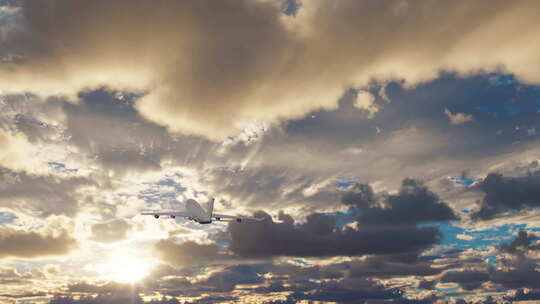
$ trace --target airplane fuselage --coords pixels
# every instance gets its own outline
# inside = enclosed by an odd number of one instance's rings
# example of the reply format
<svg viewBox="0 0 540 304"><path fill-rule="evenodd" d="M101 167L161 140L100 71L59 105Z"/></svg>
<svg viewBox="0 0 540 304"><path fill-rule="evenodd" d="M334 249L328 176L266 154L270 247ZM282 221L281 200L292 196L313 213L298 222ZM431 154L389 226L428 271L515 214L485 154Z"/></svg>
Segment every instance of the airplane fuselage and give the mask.
<svg viewBox="0 0 540 304"><path fill-rule="evenodd" d="M242 222L242 219L250 219L259 221L264 219L262 218L254 218L228 215L224 214L218 214L213 212L214 208L214 198L211 198L205 205L203 208L198 202L193 199L188 199L185 204L185 210L153 210L143 211L140 215L153 215L157 220L162 216L168 216L173 219L177 217L185 218L189 220L194 221L200 224L209 224L213 222L213 219L218 222L225 221L231 221Z"/></svg>
<svg viewBox="0 0 540 304"><path fill-rule="evenodd" d="M186 209L188 213L192 215L191 219L201 224L208 224L212 222L210 215L194 200L193 199L189 199L186 203Z"/></svg>

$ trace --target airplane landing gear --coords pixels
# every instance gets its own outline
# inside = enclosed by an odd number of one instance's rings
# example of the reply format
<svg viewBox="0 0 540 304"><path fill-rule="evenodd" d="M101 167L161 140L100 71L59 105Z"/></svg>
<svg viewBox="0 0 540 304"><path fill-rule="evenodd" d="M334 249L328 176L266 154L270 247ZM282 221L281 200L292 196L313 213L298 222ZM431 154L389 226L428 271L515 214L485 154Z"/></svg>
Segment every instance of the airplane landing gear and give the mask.
<svg viewBox="0 0 540 304"><path fill-rule="evenodd" d="M170 215L170 218L175 219L176 216L174 215Z"/></svg>
<svg viewBox="0 0 540 304"><path fill-rule="evenodd" d="M157 219L159 219L160 216L157 214L156 214L153 216Z"/></svg>
<svg viewBox="0 0 540 304"><path fill-rule="evenodd" d="M239 223L243 220L241 218L237 218L236 221L237 222Z"/></svg>

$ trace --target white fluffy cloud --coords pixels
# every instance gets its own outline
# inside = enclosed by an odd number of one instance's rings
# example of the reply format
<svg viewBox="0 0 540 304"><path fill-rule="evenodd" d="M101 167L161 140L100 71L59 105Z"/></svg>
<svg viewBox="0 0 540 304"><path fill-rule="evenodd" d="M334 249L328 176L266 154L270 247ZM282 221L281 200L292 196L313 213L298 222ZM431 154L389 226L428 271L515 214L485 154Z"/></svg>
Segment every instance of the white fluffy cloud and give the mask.
<svg viewBox="0 0 540 304"><path fill-rule="evenodd" d="M31 157L34 148L25 135L21 133L7 131L0 129L0 165L16 171L24 170L32 172L36 169L38 165Z"/></svg>
<svg viewBox="0 0 540 304"><path fill-rule="evenodd" d="M449 110L445 108L444 113L446 114L449 119L451 124L453 125L457 125L465 123L474 121L474 119L472 115L463 113L453 113Z"/></svg>
<svg viewBox="0 0 540 304"><path fill-rule="evenodd" d="M375 97L370 93L366 91L361 91L357 93L356 99L354 103L354 106L360 109L363 109L369 112L368 117L373 117L373 115L379 111L379 110L378 106L374 103L375 99Z"/></svg>

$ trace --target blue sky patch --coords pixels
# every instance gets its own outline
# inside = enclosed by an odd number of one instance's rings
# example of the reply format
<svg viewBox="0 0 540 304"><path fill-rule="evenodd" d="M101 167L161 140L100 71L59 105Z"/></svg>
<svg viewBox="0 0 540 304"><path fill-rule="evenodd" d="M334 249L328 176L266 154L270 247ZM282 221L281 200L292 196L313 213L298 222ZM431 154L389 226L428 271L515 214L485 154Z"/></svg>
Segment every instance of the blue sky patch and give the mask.
<svg viewBox="0 0 540 304"><path fill-rule="evenodd" d="M311 264L301 259L299 259L295 258L295 259L290 260L294 262L294 263L301 264L305 266L307 266L311 265Z"/></svg>
<svg viewBox="0 0 540 304"><path fill-rule="evenodd" d="M476 178L452 176L454 177L450 177L449 179L457 184L468 186L470 186L476 183L479 180Z"/></svg>
<svg viewBox="0 0 540 304"><path fill-rule="evenodd" d="M0 225L5 224L9 224L16 220L17 218L18 217L14 214L9 212L0 212Z"/></svg>
<svg viewBox="0 0 540 304"><path fill-rule="evenodd" d="M510 224L492 227L491 229L471 231L455 226L451 223L426 223L419 225L425 227L439 227L442 234L442 238L441 245L452 248L465 249L471 248L481 250L493 246L497 247L504 243L508 243L517 236L517 231L526 229L526 225L524 224ZM534 228L526 230L537 231L540 229Z"/></svg>
<svg viewBox="0 0 540 304"><path fill-rule="evenodd" d="M78 169L71 169L66 167L64 163L56 162L48 162L47 164L54 170L65 173L74 174L78 172Z"/></svg>

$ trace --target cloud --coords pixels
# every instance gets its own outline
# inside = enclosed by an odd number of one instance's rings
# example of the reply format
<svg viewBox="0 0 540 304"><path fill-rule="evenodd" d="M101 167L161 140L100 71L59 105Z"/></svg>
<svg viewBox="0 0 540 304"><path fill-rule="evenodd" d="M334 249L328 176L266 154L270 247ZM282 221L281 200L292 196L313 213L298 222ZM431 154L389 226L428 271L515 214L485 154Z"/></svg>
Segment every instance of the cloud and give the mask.
<svg viewBox="0 0 540 304"><path fill-rule="evenodd" d="M255 264L240 262L243 264L233 265L218 265L214 259L211 264L215 267L209 267L206 272L199 276L195 276L191 274L185 275L192 269L193 265L178 265L182 268L162 268L146 279L142 285L146 288L151 291L158 287L162 294L173 296L196 297L203 295L213 295L232 292L239 285L252 285L256 286L262 284L265 280L263 276L275 267L271 264Z"/></svg>
<svg viewBox="0 0 540 304"><path fill-rule="evenodd" d="M258 284L262 282L261 275L267 272L256 265L239 265L228 267L222 271L216 272L214 273L206 279L197 283L197 290L210 290L216 292L229 292L235 289L236 285L243 284Z"/></svg>
<svg viewBox="0 0 540 304"><path fill-rule="evenodd" d="M480 209L472 214L472 219L483 220L488 220L498 217L507 212L515 212L526 209L531 209L540 207L540 170L525 176L517 177L506 177L498 173L491 173L479 184L478 188L486 194L480 204Z"/></svg>
<svg viewBox="0 0 540 304"><path fill-rule="evenodd" d="M34 149L33 145L29 142L27 137L22 133L3 130L0 128L0 150L0 165L15 171L25 170L31 172L35 171L39 164L34 161L31 156Z"/></svg>
<svg viewBox="0 0 540 304"><path fill-rule="evenodd" d="M43 269L43 273L44 273L46 277L53 277L59 274L60 274L60 270L58 266L59 265L55 265L49 264L47 265L45 265Z"/></svg>
<svg viewBox="0 0 540 304"><path fill-rule="evenodd" d="M457 125L473 121L474 119L472 115L463 113L456 113L454 114L447 109L445 109L444 112L448 117L450 119L450 123L453 125Z"/></svg>
<svg viewBox="0 0 540 304"><path fill-rule="evenodd" d="M39 175L41 176L30 175L24 172L14 172L5 168L0 168L0 206L20 211L35 216L43 216L64 214L72 216L76 214L79 210L79 200L78 191L85 187L94 183L85 177L60 177L52 175Z"/></svg>
<svg viewBox="0 0 540 304"><path fill-rule="evenodd" d="M116 219L111 221L103 223L98 223L91 226L92 235L92 240L103 242L114 242L122 240L126 238L127 232L131 230L131 224L126 221L122 219Z"/></svg>
<svg viewBox="0 0 540 304"><path fill-rule="evenodd" d="M375 99L375 98L370 92L366 91L359 91L356 95L356 99L354 102L354 106L359 109L363 109L367 111L368 113L368 118L372 118L379 110L378 106L374 103Z"/></svg>
<svg viewBox="0 0 540 304"><path fill-rule="evenodd" d="M403 300L402 293L399 289L387 289L369 280L361 279L347 279L339 281L323 282L311 285L306 283L307 286L296 286L299 290L291 294L288 298L295 301L307 300L314 301L348 303L353 303L361 301L364 303L375 300L390 300L399 303L399 300ZM311 292L301 292L305 290Z"/></svg>
<svg viewBox="0 0 540 304"><path fill-rule="evenodd" d="M533 0L518 4L504 1L470 3L464 0L452 4L426 1L410 2L380 1L375 2L341 1L334 3L315 1L305 2L293 17L283 14L278 4L269 1L181 2L162 1L156 4L138 0L128 6L107 1L58 0L45 2L24 1L20 19L24 29L8 36L14 47L2 50L14 57L0 71L3 92L33 92L45 95L65 94L75 96L79 91L104 85L117 89L135 91L147 94L136 104L144 116L175 131L221 138L241 130L245 122L299 117L316 108L333 108L344 87L367 85L371 79L404 79L408 85L436 78L441 70L455 71L463 75L501 69L514 74L524 81L536 83L540 80L536 71L538 38L535 13L539 3ZM76 13L79 19L70 18ZM517 36L510 33L524 33Z"/></svg>
<svg viewBox="0 0 540 304"><path fill-rule="evenodd" d="M466 290L472 290L476 289L480 287L483 282L489 281L490 277L489 273L485 271L448 271L441 277L440 281L444 283L449 282L457 283Z"/></svg>
<svg viewBox="0 0 540 304"><path fill-rule="evenodd" d="M529 301L540 300L540 290L520 289L518 289L515 293L514 295L509 296L505 296L504 299L511 302L512 303L517 302L515 303L520 303L517 301Z"/></svg>
<svg viewBox="0 0 540 304"><path fill-rule="evenodd" d="M310 278L333 279L338 279L344 277L345 273L349 266L350 265L346 263L338 264L322 265L304 266L300 266L288 263L282 263L278 264L273 264L271 268L268 270L274 276L286 278L290 281L302 281L309 280Z"/></svg>
<svg viewBox="0 0 540 304"><path fill-rule="evenodd" d="M98 283L86 282L82 281L82 282L71 283L66 286L66 289L71 292L77 293L96 294L106 294L127 292L134 289L127 285L128 284L119 283L111 281L106 283Z"/></svg>
<svg viewBox="0 0 540 304"><path fill-rule="evenodd" d="M156 243L155 248L162 254L164 261L165 261L174 265L188 265L195 262L199 262L216 257L218 254L218 248L216 244L201 244L191 241L186 242L179 244L177 244L171 240L161 240Z"/></svg>
<svg viewBox="0 0 540 304"><path fill-rule="evenodd" d="M529 260L521 260L510 264L513 268L501 271L496 271L492 273L490 278L492 282L509 289L526 288L540 288L540 272L535 270L535 267L537 267L537 261Z"/></svg>
<svg viewBox="0 0 540 304"><path fill-rule="evenodd" d="M456 220L457 218L451 208L445 203L440 201L438 196L420 182L411 178L407 178L402 181L401 187L397 195L387 195L382 197L381 202L376 200L369 185L354 185L351 192L344 195L343 200L344 204L362 209L359 219L359 223L363 225L412 225L423 222Z"/></svg>
<svg viewBox="0 0 540 304"><path fill-rule="evenodd" d="M431 283L457 283L465 290L474 290L495 288L502 289L535 288L540 288L538 282L540 275L536 268L538 260L532 252L539 249L538 245L532 242L535 238L535 234L524 231L520 231L514 240L509 243L499 246L496 251L491 251L499 254L494 265L486 263L484 259L477 259L478 251L471 249L461 252L461 256L457 259L453 259L451 252L445 253L438 261L438 269L445 272L436 280ZM460 270L449 270L453 268L457 268ZM443 270L439 267L444 265Z"/></svg>
<svg viewBox="0 0 540 304"><path fill-rule="evenodd" d="M458 234L457 233L456 238L462 240L470 241L474 239L474 236L467 234Z"/></svg>
<svg viewBox="0 0 540 304"><path fill-rule="evenodd" d="M368 227L357 230L350 228L329 227L324 234L319 234L310 227L320 227L315 223L310 222L315 220L316 216L308 217L307 223L296 225L290 216L283 214L281 218L283 222L274 222L269 215L260 211L256 216L265 218L262 222L230 223L229 230L232 236L232 240L229 248L238 255L249 257L291 256L312 257L335 256L350 256L370 254L384 254L397 253L427 249L440 241L440 235L438 229L431 227L420 228L416 227Z"/></svg>
<svg viewBox="0 0 540 304"><path fill-rule="evenodd" d="M64 299L76 303L121 303L144 296L179 296L202 302L242 302L271 292L289 302L309 301L425 303L434 302L425 294L471 294L469 290L485 288L482 292L528 287L538 289L537 246L532 233L520 232L515 240L487 252L475 242L459 242L451 237L461 228L444 225L444 229L430 223L459 220L458 214L468 214L474 201L484 192L486 217L498 222L503 215L524 210L532 216L537 204L518 193L523 189L534 194L523 180L534 180L534 167L506 174L495 189L437 185L439 177L456 176L464 168L470 168L472 177L484 175L488 167L505 168L515 160L530 162L538 150L533 130L538 130L537 88L522 82L537 83L537 52L527 51L538 47L534 1L517 4L496 0L489 5L458 0L452 4L423 1L310 1L286 10L270 1L175 3L159 0L148 3L136 0L130 6L104 1L61 0L41 3L23 0L24 10L12 12L8 32L1 17L0 44L0 81L1 93L28 92L41 95L0 96L0 127L3 137L16 150L1 149L0 190L0 206L18 217L7 224L33 225L40 218L60 213L90 220L80 228L91 233L82 246L90 250L64 260L3 261L10 268L0 280L3 296L30 296L58 292L63 295L101 295L93 299ZM281 214L276 218L261 212L264 221L209 227L186 236L172 221L143 223L148 233L132 238L129 222L111 218L135 212L143 203L170 202L203 192L214 193L223 207L241 215L259 209ZM95 243L125 240L126 246L140 246L140 238L164 237L169 233L169 238L138 252L138 258L157 258L162 260L132 293L114 284L93 281L99 274L87 274L90 283L74 283L80 274L66 265L94 264L104 245ZM37 177L27 164L45 159L51 146L59 148L45 174ZM74 234L56 229L33 231L43 238ZM514 73L490 83L491 74L467 77L492 71ZM213 140L240 133L221 145L189 134L202 135ZM445 250L453 245L474 247L459 254ZM194 236L217 243L179 242ZM412 179L401 180L405 176L423 176L427 185ZM40 150L39 158L25 155L32 148ZM475 239L489 245L489 239L477 233ZM461 285L457 291L436 287ZM21 272L33 268L39 276ZM529 37L510 35L515 32L528 33ZM171 182L170 174L183 175ZM96 223L95 216L110 220ZM449 128L449 121L463 124ZM70 98L40 98L52 95ZM511 197L497 194L497 188ZM354 181L370 181L372 186Z"/></svg>
<svg viewBox="0 0 540 304"><path fill-rule="evenodd" d="M134 96L126 94L122 99L118 99L117 93L104 90L97 90L80 94L80 102L76 104L63 103L62 107L66 115L65 124L66 132L69 136L68 143L78 148L80 152L91 156L105 170L121 176L127 173L147 171L152 170L156 171L161 169L161 161L169 155L174 148L175 157L182 158L182 152L187 149L179 149L180 145L174 142L167 133L166 129L144 120L135 110L133 103Z"/></svg>
<svg viewBox="0 0 540 304"><path fill-rule="evenodd" d="M524 251L534 249L540 249L540 246L536 244L534 245L531 243L538 238L536 234L528 232L524 230L520 230L517 237L510 243L501 245L499 249L500 251L505 252L512 254L519 253L517 252Z"/></svg>
<svg viewBox="0 0 540 304"><path fill-rule="evenodd" d="M29 272L22 272L22 273L18 271L14 268L0 268L0 283L2 286L15 285L21 285L28 284L33 279L41 278L39 274L33 271ZM6 296L8 295L3 295Z"/></svg>
<svg viewBox="0 0 540 304"><path fill-rule="evenodd" d="M255 215L265 219L259 222L232 223L228 226L232 239L229 249L242 256L254 257L285 256L321 257L326 256L352 256L370 254L392 254L412 252L418 252L428 248L440 241L440 233L436 227L418 227L418 223L434 221L448 221L456 218L451 209L444 203L439 201L437 196L415 180L405 179L398 195L389 195L384 202L377 206L373 192L368 185L356 185L354 190L344 195L343 204L359 208L360 215L357 219L357 229L337 226L334 218L329 215L315 213L307 216L305 223L295 224L293 217L281 212L278 219L282 222L276 222L265 212L259 212Z"/></svg>
<svg viewBox="0 0 540 304"><path fill-rule="evenodd" d="M95 297L83 297L79 299L67 296L58 296L50 300L48 304L119 304L124 303L141 304L145 303L140 296L135 294L125 295L117 295L99 295Z"/></svg>
<svg viewBox="0 0 540 304"><path fill-rule="evenodd" d="M78 242L70 235L65 231L55 234L40 232L28 231L6 227L0 227L0 258L12 257L23 258L33 258L45 256L56 256L65 255L73 249L77 247Z"/></svg>
<svg viewBox="0 0 540 304"><path fill-rule="evenodd" d="M356 278L384 277L409 276L429 276L438 274L444 270L444 267L434 268L428 263L423 262L417 263L404 262L392 260L392 257L382 256L375 256L363 261L351 262L349 265L350 268L349 277Z"/></svg>

